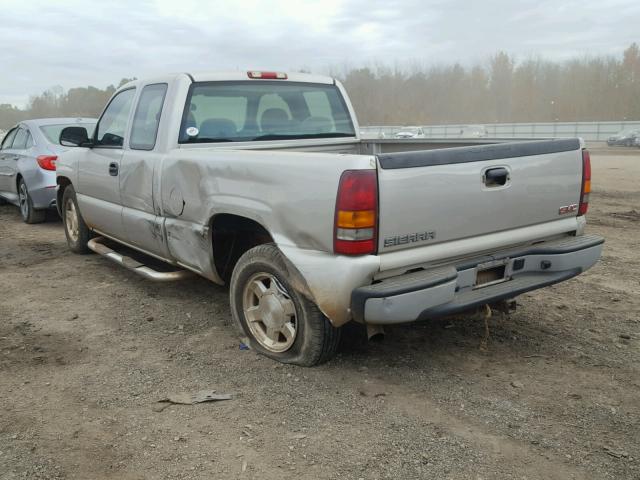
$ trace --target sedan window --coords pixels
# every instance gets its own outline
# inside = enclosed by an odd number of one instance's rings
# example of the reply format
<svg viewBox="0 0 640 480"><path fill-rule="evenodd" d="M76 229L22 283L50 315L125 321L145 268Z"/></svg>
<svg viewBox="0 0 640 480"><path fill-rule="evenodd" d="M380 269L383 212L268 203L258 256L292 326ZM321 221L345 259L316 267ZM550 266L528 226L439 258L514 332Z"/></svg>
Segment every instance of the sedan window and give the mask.
<svg viewBox="0 0 640 480"><path fill-rule="evenodd" d="M10 130L8 134L5 137L2 143L1 148L3 150L9 149L12 148L12 144L18 130L19 129L15 128L11 130Z"/></svg>
<svg viewBox="0 0 640 480"><path fill-rule="evenodd" d="M28 136L29 135L26 129L22 128L19 128L14 140L12 148L18 150L23 150L26 148Z"/></svg>

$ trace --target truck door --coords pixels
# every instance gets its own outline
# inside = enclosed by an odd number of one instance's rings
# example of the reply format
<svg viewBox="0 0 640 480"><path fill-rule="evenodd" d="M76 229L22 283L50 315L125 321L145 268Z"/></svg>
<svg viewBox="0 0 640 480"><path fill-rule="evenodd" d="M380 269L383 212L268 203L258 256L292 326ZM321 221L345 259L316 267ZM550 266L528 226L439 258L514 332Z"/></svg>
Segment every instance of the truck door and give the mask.
<svg viewBox="0 0 640 480"><path fill-rule="evenodd" d="M122 219L122 210L119 180L121 161L123 155L124 141L129 125L131 108L135 94L135 88L130 88L122 91L114 96L103 113L96 126L94 138L94 146L86 151L85 155L79 159L78 166L79 181L76 189L77 193L78 206L85 221L90 228L94 228L105 234L123 241L125 237Z"/></svg>
<svg viewBox="0 0 640 480"><path fill-rule="evenodd" d="M156 140L168 85L163 83L145 85L141 90L135 111L128 146L124 153L120 175L120 189L123 208L123 223L127 242L150 253L168 259L169 254L163 233L161 212L154 198L154 192L159 190L156 180L159 176L162 154L156 150Z"/></svg>

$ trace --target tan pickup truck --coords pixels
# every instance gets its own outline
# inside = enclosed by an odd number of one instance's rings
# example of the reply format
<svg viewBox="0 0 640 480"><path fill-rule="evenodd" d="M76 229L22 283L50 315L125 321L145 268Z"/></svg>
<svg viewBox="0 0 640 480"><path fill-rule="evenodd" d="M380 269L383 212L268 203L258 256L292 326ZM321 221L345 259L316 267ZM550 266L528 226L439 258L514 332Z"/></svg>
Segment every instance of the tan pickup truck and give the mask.
<svg viewBox="0 0 640 480"><path fill-rule="evenodd" d="M60 156L57 166L58 203L70 248L78 254L93 250L152 280L177 280L192 272L229 287L231 311L236 324L257 351L282 362L312 365L328 360L336 352L341 326L352 320L373 327L429 319L470 310L568 279L590 268L600 257L603 238L583 234L590 187L590 159L580 138L506 143L481 139L474 146L437 145L427 140L361 140L355 114L343 86L333 78L294 73L252 72L179 74L131 82L115 92L92 133L75 126L62 131L61 143L72 148Z"/></svg>

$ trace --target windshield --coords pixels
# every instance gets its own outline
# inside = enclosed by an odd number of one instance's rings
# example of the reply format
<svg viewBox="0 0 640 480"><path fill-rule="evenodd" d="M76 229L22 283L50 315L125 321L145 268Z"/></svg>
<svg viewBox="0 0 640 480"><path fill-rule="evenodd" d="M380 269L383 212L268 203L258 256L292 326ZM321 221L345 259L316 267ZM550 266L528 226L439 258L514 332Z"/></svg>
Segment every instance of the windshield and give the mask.
<svg viewBox="0 0 640 480"><path fill-rule="evenodd" d="M350 137L356 136L348 109L336 85L329 85L275 81L240 81L236 82L210 82L193 84L186 102L179 138L180 143L231 142L288 139Z"/></svg>
<svg viewBox="0 0 640 480"><path fill-rule="evenodd" d="M95 126L95 122L93 123L79 123L61 124L40 126L40 129L50 143L54 144L59 145L59 139L61 131L65 128L71 126L84 127L87 131L90 138L91 134Z"/></svg>

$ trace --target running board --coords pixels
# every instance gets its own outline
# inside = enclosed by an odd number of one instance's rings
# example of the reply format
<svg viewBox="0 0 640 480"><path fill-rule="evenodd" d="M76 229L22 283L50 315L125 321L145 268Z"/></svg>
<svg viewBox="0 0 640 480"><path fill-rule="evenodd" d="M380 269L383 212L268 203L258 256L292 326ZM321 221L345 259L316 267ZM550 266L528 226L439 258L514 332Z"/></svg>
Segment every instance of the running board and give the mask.
<svg viewBox="0 0 640 480"><path fill-rule="evenodd" d="M148 279L162 282L180 280L194 276L193 272L186 270L178 270L165 272L154 270L146 265L133 258L121 254L100 242L106 241L105 237L96 237L88 241L87 245L89 249L142 276Z"/></svg>

